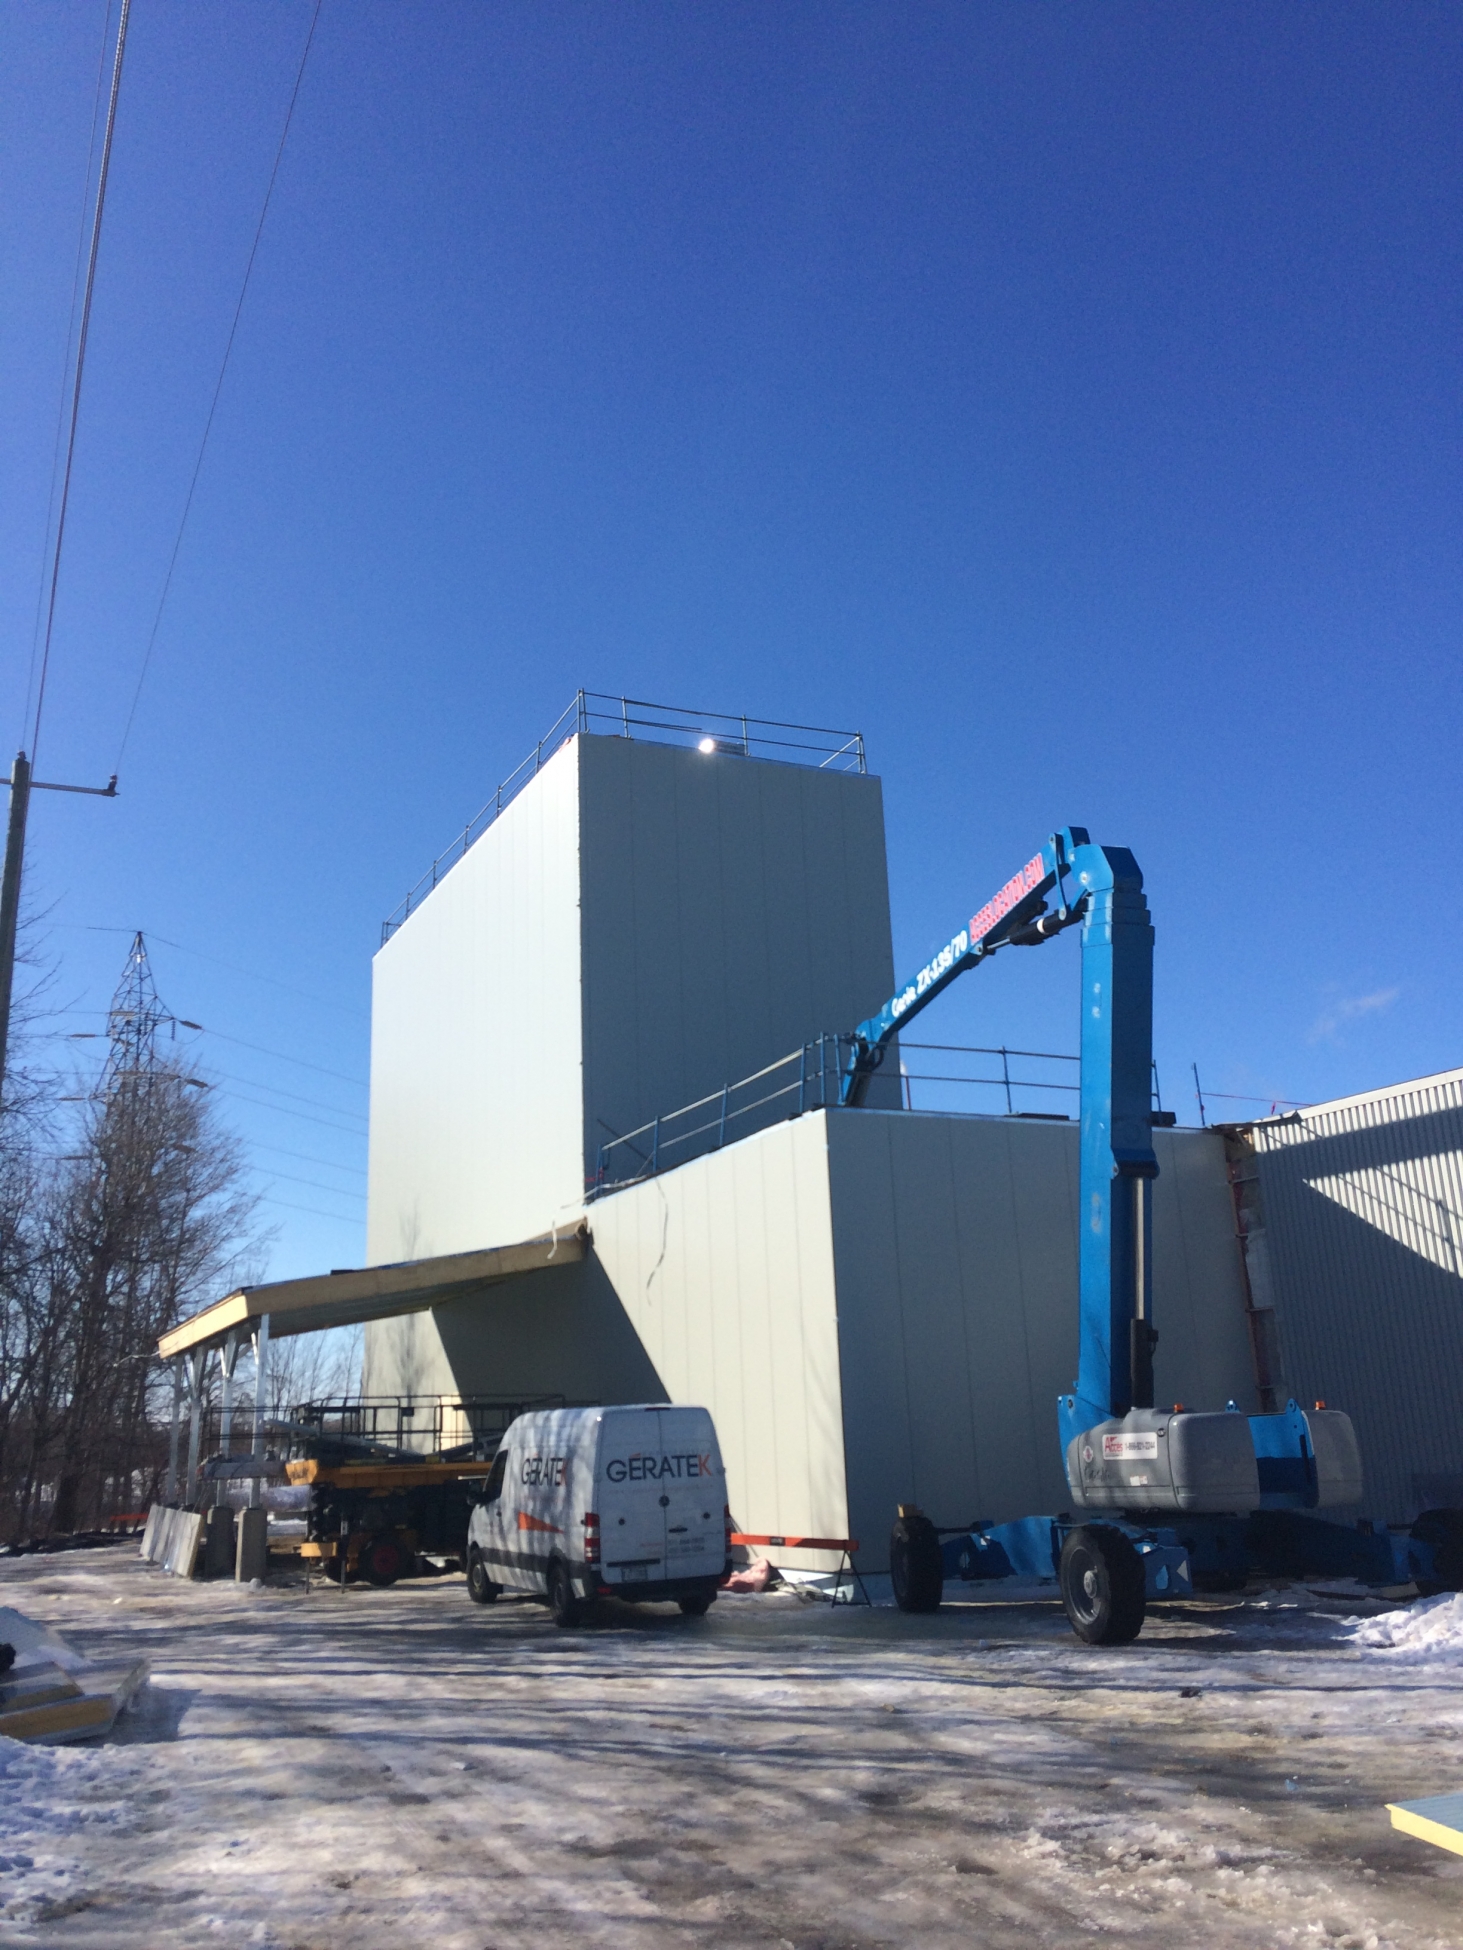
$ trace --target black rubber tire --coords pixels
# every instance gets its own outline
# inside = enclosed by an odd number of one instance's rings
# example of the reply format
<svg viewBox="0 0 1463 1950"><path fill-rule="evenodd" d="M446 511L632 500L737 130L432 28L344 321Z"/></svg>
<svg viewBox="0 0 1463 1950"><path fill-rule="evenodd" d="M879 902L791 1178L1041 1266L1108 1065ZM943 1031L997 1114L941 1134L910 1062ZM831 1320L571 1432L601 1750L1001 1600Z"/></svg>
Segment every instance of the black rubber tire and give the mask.
<svg viewBox="0 0 1463 1950"><path fill-rule="evenodd" d="M485 1605L495 1602L499 1596L501 1587L488 1576L486 1565L477 1546L470 1546L467 1554L466 1581L469 1598L476 1604Z"/></svg>
<svg viewBox="0 0 1463 1950"><path fill-rule="evenodd" d="M929 1519L921 1515L898 1518L891 1532L890 1549L891 1580L896 1604L905 1613L930 1614L940 1607L943 1594L943 1565L938 1535Z"/></svg>
<svg viewBox="0 0 1463 1950"><path fill-rule="evenodd" d="M706 1615L714 1599L714 1592L701 1592L682 1596L677 1601L680 1610L686 1617L701 1617Z"/></svg>
<svg viewBox="0 0 1463 1950"><path fill-rule="evenodd" d="M547 1595L549 1607L555 1625L561 1628L572 1628L581 1622L584 1610L583 1602L574 1591L568 1568L563 1559L555 1558L550 1563L547 1579Z"/></svg>
<svg viewBox="0 0 1463 1950"><path fill-rule="evenodd" d="M1420 1596L1433 1596L1463 1590L1463 1509L1436 1509L1423 1512L1410 1528L1412 1536L1433 1546L1435 1578L1417 1580Z"/></svg>
<svg viewBox="0 0 1463 1950"><path fill-rule="evenodd" d="M1087 1644L1108 1645L1131 1643L1141 1632L1146 1609L1145 1580L1141 1558L1130 1541L1110 1525L1083 1525L1069 1532L1061 1553L1059 1576L1063 1602L1074 1633Z"/></svg>
<svg viewBox="0 0 1463 1950"><path fill-rule="evenodd" d="M387 1588L409 1572L412 1564L412 1553L394 1537L388 1535L375 1538L361 1550L358 1562L359 1571L372 1585Z"/></svg>

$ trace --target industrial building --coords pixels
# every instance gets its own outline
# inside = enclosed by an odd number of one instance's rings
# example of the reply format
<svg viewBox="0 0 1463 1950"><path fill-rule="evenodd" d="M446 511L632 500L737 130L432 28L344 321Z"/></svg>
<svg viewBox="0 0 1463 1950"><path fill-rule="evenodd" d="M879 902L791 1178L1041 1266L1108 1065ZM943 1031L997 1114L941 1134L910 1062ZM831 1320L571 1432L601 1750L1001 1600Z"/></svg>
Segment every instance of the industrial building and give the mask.
<svg viewBox="0 0 1463 1950"><path fill-rule="evenodd" d="M1071 1386L1077 1350L1078 1125L1058 1116L946 1112L910 1108L891 1061L858 1109L838 1106L839 1034L876 1011L895 989L881 792L858 737L733 720L709 721L584 696L387 925L374 968L367 1271L252 1289L175 1330L163 1351L198 1350L272 1311L275 1333L367 1319L364 1395L698 1401L714 1412L737 1526L750 1533L861 1539L864 1568L883 1569L894 1506L914 1500L945 1524L1006 1519L1065 1505L1055 1399ZM1154 1130L1153 1257L1159 1399L1250 1411L1323 1398L1353 1414L1369 1469L1367 1513L1397 1521L1437 1502L1463 1504L1463 1072L1246 1126ZM774 1550L785 1565L827 1570L826 1557Z"/></svg>
<svg viewBox="0 0 1463 1950"><path fill-rule="evenodd" d="M720 1429L738 1524L755 1533L861 1538L866 1564L879 1567L894 1503L914 1498L952 1522L1059 1506L1065 1496L1055 1431L1055 1396L1071 1384L1076 1338L1076 1125L1021 1117L943 1115L902 1109L892 1065L861 1110L833 1108L815 1040L868 1017L895 987L881 793L855 741L832 739L840 758L690 735L667 743L654 725L579 730L543 762L473 846L392 929L375 962L368 1254L374 1263L462 1251L589 1225L586 1256L368 1329L365 1393L561 1394L570 1401L666 1399L706 1402ZM1184 1399L1252 1398L1253 1377L1223 1140L1213 1132L1161 1131L1154 1255L1164 1309L1162 1385ZM777 1066L764 1091L718 1092Z"/></svg>

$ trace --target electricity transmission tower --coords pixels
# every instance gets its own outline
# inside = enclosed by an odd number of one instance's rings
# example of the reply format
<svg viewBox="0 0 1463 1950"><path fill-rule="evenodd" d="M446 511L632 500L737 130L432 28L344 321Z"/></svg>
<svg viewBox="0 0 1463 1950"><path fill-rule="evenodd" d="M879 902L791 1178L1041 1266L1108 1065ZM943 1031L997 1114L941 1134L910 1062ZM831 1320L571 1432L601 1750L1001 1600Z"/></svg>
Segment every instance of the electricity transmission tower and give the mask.
<svg viewBox="0 0 1463 1950"><path fill-rule="evenodd" d="M140 1086L158 1067L157 1039L160 1028L173 1025L175 1019L160 1003L142 931L136 932L108 1014L108 1035L111 1047L98 1094L110 1100Z"/></svg>

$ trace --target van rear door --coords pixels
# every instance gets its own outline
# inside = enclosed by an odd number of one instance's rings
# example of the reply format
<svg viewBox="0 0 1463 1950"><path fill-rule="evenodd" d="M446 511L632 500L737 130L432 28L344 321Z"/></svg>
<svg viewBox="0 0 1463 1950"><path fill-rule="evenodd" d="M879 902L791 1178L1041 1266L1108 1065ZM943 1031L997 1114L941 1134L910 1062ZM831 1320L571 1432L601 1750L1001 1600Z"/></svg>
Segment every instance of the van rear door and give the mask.
<svg viewBox="0 0 1463 1950"><path fill-rule="evenodd" d="M604 1582L613 1586L658 1582L666 1577L666 1513L661 1501L661 1458L660 1417L655 1410L639 1408L607 1408L602 1415L595 1492L599 1514Z"/></svg>
<svg viewBox="0 0 1463 1950"><path fill-rule="evenodd" d="M726 1556L724 1511L725 1481L712 1420L707 1410L693 1406L666 1409L659 1415L661 1450L660 1498L666 1521L666 1577L720 1577Z"/></svg>

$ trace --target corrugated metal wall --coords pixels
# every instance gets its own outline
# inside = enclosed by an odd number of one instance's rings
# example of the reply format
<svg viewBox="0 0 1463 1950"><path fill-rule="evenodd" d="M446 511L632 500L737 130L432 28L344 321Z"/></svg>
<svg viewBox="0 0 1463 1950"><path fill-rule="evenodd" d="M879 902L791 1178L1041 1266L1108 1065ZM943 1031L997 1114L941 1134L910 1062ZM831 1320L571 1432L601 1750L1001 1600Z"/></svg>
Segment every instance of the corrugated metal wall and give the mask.
<svg viewBox="0 0 1463 1950"><path fill-rule="evenodd" d="M582 1200L578 768L574 745L564 747L382 947L374 959L367 1250L369 1263L387 1263L511 1242L541 1233Z"/></svg>
<svg viewBox="0 0 1463 1950"><path fill-rule="evenodd" d="M608 737L580 737L585 1171L592 1174L600 1144L762 1068L820 1033L846 1031L879 1008L894 986L881 785L877 778ZM890 1062L886 1087L897 1104L897 1062Z"/></svg>
<svg viewBox="0 0 1463 1950"><path fill-rule="evenodd" d="M1352 1414L1361 1444L1367 1485L1366 1510L1389 1521L1409 1520L1425 1507L1463 1504L1463 1069L1242 1127L1234 1135L1253 1157L1259 1195L1247 1246L1256 1306L1274 1305L1284 1383L1302 1401L1321 1399Z"/></svg>
<svg viewBox="0 0 1463 1950"><path fill-rule="evenodd" d="M592 1256L584 1265L494 1288L482 1297L374 1330L372 1385L500 1394L555 1392L582 1399L704 1402L718 1422L736 1520L755 1532L861 1537L863 1567L882 1571L896 1503L914 1498L945 1523L1037 1513L1065 1506L1055 1398L1072 1383L1077 1357L1077 1126L863 1110L809 1113L595 1203ZM1254 1405L1239 1256L1219 1134L1159 1131L1154 1216L1159 1388L1190 1406ZM773 1551L779 1561L830 1569L826 1559Z"/></svg>
<svg viewBox="0 0 1463 1950"><path fill-rule="evenodd" d="M835 1290L829 1206L826 1119L819 1113L788 1122L638 1187L603 1198L593 1207L594 1254L672 1400L705 1404L713 1412L727 1469L731 1506L738 1524L752 1532L840 1537L848 1535ZM834 1559L774 1551L777 1561L831 1571Z"/></svg>
<svg viewBox="0 0 1463 1950"><path fill-rule="evenodd" d="M913 1499L943 1525L1063 1509L1068 1501L1057 1435L1056 1401L1073 1384L1078 1354L1077 1125L860 1111L833 1113L828 1121L841 1366L851 1521L877 1545L871 1563L880 1565L895 1505ZM1155 1131L1160 1173L1154 1189L1154 1313L1160 1337L1155 1366L1159 1399L1209 1409L1256 1406L1238 1253L1221 1137L1211 1132Z"/></svg>

